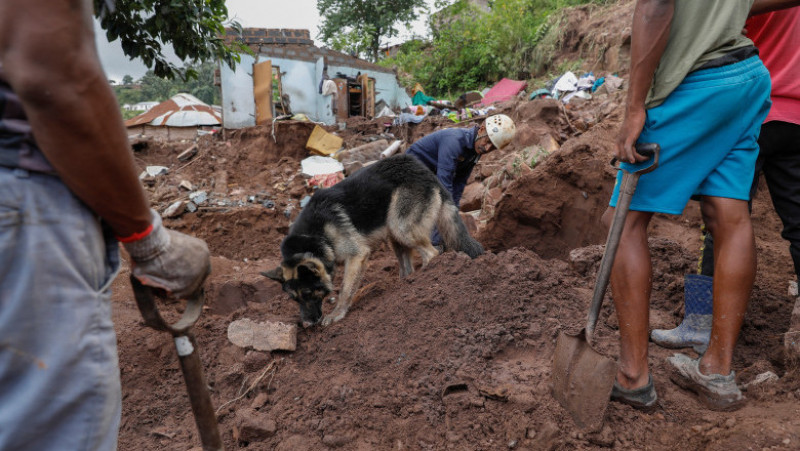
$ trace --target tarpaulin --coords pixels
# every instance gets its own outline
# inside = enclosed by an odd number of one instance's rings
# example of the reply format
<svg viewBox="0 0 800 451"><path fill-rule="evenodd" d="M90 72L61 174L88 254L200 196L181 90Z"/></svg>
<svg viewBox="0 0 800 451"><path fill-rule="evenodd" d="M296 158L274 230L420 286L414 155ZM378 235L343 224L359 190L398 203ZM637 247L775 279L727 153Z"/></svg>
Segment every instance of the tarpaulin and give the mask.
<svg viewBox="0 0 800 451"><path fill-rule="evenodd" d="M486 93L482 101L477 106L488 106L495 102L500 102L509 100L525 89L527 85L527 81L519 81L503 78Z"/></svg>

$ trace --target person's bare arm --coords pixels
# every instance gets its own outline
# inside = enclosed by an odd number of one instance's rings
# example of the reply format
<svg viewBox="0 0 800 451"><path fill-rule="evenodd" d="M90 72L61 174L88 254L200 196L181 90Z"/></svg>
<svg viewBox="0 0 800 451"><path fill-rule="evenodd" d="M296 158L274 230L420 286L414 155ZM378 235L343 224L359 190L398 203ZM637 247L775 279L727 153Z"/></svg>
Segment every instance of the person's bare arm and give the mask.
<svg viewBox="0 0 800 451"><path fill-rule="evenodd" d="M3 0L0 4L0 59L9 84L20 99L31 124L36 142L58 174L71 191L109 224L117 235L125 237L144 231L151 223L151 215L144 191L141 187L118 105L100 64L95 45L92 24L92 0Z"/></svg>
<svg viewBox="0 0 800 451"><path fill-rule="evenodd" d="M639 0L636 5L634 13L632 31L630 81L627 96L625 116L617 142L616 156L619 160L630 162L643 161L647 158L637 154L633 148L643 128L646 116L645 107L645 101L652 82L654 74L668 41L674 10L674 0Z"/></svg>
<svg viewBox="0 0 800 451"><path fill-rule="evenodd" d="M752 16L774 11L793 7L800 6L800 0L755 0L750 11L750 16Z"/></svg>

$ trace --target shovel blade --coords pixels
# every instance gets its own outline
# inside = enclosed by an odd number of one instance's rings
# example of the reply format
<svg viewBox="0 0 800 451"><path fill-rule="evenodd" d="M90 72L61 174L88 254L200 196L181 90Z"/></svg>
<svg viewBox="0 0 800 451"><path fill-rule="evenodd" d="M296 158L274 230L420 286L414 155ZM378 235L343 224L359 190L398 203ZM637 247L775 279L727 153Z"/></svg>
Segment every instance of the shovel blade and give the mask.
<svg viewBox="0 0 800 451"><path fill-rule="evenodd" d="M568 411L579 428L589 431L599 430L602 425L606 408L609 402L617 370L616 362L594 350L587 341L584 328L576 337L561 332L557 341L553 366L553 397Z"/></svg>

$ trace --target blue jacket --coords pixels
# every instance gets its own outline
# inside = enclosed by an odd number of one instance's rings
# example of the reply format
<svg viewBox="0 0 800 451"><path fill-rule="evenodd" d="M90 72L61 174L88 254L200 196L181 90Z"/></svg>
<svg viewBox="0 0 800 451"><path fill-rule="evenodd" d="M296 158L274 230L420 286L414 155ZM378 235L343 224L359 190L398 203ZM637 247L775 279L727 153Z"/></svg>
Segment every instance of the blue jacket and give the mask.
<svg viewBox="0 0 800 451"><path fill-rule="evenodd" d="M461 197L471 172L480 157L474 150L474 142L479 126L472 128L453 128L441 130L428 135L420 139L410 146L406 153L415 157L436 174L439 180L452 196L455 205L459 206Z"/></svg>

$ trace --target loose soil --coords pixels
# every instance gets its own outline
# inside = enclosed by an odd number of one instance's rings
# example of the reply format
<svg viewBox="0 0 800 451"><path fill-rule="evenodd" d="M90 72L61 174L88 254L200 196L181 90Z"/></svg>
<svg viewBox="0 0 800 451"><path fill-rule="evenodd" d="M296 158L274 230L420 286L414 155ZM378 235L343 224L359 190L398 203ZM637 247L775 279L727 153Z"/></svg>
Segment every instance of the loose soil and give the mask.
<svg viewBox="0 0 800 451"><path fill-rule="evenodd" d="M213 272L206 285L206 311L194 330L226 449L279 450L400 450L603 449L800 449L800 374L784 353L782 343L793 304L785 292L793 274L787 243L779 237L781 226L764 188L755 200L753 214L759 262L755 287L733 363L741 384L770 369L781 379L747 390L748 405L734 413L712 413L669 381L664 361L673 351L650 345L650 365L660 399L658 410L648 414L611 402L607 411L605 428L597 434L580 431L551 395L551 366L556 338L560 330L580 328L584 321L606 233L598 221L607 204L615 174L609 163L624 92L564 108L552 100L515 100L498 106L518 122L519 135L507 150L486 155L472 177L486 192L476 213L477 237L490 251L473 261L463 254L445 253L404 279L400 279L392 252L382 248L373 255L355 305L343 320L328 327L300 329L296 351L267 353L241 349L227 340L227 326L236 319L299 321L298 308L277 284L257 274L280 263L279 245L305 196L312 193L298 169L313 124L287 121L265 126L202 138L195 159L180 163L175 157L193 143L141 143L136 147L139 165L168 165L170 173L145 182L154 207L161 211L176 200L187 200L190 192L177 186L184 180L210 194L197 211L164 221L167 226L206 239L213 254ZM126 266L114 284L114 318L118 335L124 401L119 449L152 450L201 449L171 337L144 327L134 303ZM652 328L673 328L682 318L683 275L696 271L701 221L698 206L691 202L682 217L657 216L650 229L653 263ZM380 137L402 139L405 145L439 128L455 126L445 118L430 118L418 125L391 126L388 120L350 119L345 130L327 129L342 136L348 149ZM618 356L617 322L611 300L606 300L597 332L599 348L609 356ZM556 148L533 167L523 163L530 149L550 147ZM611 29L629 16L614 8L608 17L622 17L615 22L593 16ZM625 42L612 35L607 42ZM569 39L587 43L568 32ZM164 306L174 314L179 306Z"/></svg>

